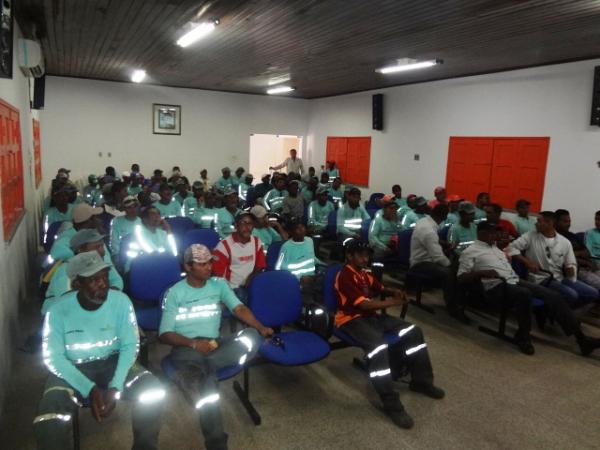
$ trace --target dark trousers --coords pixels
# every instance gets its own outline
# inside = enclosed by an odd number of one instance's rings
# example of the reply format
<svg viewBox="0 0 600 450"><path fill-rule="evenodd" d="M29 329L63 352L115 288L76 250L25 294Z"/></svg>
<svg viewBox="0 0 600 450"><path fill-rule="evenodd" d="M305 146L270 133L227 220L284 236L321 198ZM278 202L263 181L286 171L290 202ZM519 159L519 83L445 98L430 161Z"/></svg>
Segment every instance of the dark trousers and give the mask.
<svg viewBox="0 0 600 450"><path fill-rule="evenodd" d="M581 335L581 331L580 324L567 302L558 292L539 284L533 283L521 279L516 286L527 289L533 297L539 298L543 300L547 311L552 318L557 321L567 336L573 335L577 336Z"/></svg>
<svg viewBox="0 0 600 450"><path fill-rule="evenodd" d="M531 331L532 294L530 290L522 286L501 283L497 286L485 292L485 297L490 300L497 303L502 303L507 309L515 307L518 324L518 329L515 337L518 339L528 339Z"/></svg>
<svg viewBox="0 0 600 450"><path fill-rule="evenodd" d="M177 372L177 382L187 397L192 400L198 411L201 430L204 436L207 450L227 449L227 435L224 430L219 403L219 397L217 371L222 368L238 364L243 365L250 361L256 354L262 342L262 338L256 330L251 328L246 328L238 333L218 340L219 345L217 349L207 354L202 354L188 347L174 347L171 353L171 360Z"/></svg>
<svg viewBox="0 0 600 450"><path fill-rule="evenodd" d="M38 449L59 450L71 449L73 445L72 419L80 404L79 400L80 396L63 379L51 374L46 383L44 393L39 405L38 414L34 420L34 429ZM147 402L140 401L140 396L144 393L164 389L156 377L136 363L132 367L128 373L121 399L132 401L133 450L156 450L160 425L160 417L163 407L163 399ZM112 378L118 361L118 357L112 357L105 360L95 361L77 366L80 371L100 387L106 387Z"/></svg>
<svg viewBox="0 0 600 450"><path fill-rule="evenodd" d="M413 382L420 384L433 384L433 372L429 356L421 329L397 318L385 315L372 316L354 319L341 326L340 330L359 343L360 347L367 353L369 375L372 383L383 402L384 406L393 406L399 402L399 397L393 386L393 379L401 375L407 367ZM402 335L397 343L388 347L384 336L385 332L394 332Z"/></svg>
<svg viewBox="0 0 600 450"><path fill-rule="evenodd" d="M417 274L421 274L431 278L433 280L434 284L442 288L445 302L447 307L450 311L456 310L457 306L455 295L455 277L454 273L450 267L446 267L436 263L430 262L421 262L410 267L410 272Z"/></svg>

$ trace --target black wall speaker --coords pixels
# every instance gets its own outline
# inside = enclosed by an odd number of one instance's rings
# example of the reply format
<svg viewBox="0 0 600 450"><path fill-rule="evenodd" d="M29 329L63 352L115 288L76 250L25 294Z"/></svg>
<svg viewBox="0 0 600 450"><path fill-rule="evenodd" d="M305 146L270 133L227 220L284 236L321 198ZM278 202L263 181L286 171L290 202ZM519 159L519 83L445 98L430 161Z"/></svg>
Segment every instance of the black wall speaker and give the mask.
<svg viewBox="0 0 600 450"><path fill-rule="evenodd" d="M374 94L372 97L372 128L376 130L383 130L383 94Z"/></svg>
<svg viewBox="0 0 600 450"><path fill-rule="evenodd" d="M33 106L32 104L33 109L44 109L45 85L45 76L41 76L43 77L33 79L34 81Z"/></svg>
<svg viewBox="0 0 600 450"><path fill-rule="evenodd" d="M592 98L591 123L589 123L593 126L600 126L600 66L596 66L594 72L594 78Z"/></svg>

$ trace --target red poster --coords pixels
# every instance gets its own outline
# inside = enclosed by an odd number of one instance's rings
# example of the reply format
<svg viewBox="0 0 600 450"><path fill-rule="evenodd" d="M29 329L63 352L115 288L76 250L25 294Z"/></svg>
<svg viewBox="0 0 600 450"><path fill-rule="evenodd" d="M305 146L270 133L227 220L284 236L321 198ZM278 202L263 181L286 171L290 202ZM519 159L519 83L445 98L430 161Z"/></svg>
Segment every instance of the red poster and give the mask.
<svg viewBox="0 0 600 450"><path fill-rule="evenodd" d="M37 119L33 119L33 136L34 158L35 184L35 187L38 188L41 182L42 177L41 160L41 146L40 127L40 123Z"/></svg>
<svg viewBox="0 0 600 450"><path fill-rule="evenodd" d="M24 196L23 167L19 110L0 99L0 194L2 199L3 227L5 242L10 240L24 212Z"/></svg>

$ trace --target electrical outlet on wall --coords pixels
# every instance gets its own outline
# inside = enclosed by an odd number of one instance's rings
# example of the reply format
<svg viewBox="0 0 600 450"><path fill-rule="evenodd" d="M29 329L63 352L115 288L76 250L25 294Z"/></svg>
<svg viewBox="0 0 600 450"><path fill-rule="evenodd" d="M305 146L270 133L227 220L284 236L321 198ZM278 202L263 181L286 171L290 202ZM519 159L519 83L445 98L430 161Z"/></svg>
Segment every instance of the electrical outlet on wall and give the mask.
<svg viewBox="0 0 600 450"><path fill-rule="evenodd" d="M420 159L420 155L418 154L414 154L414 159L415 161L419 161Z"/></svg>

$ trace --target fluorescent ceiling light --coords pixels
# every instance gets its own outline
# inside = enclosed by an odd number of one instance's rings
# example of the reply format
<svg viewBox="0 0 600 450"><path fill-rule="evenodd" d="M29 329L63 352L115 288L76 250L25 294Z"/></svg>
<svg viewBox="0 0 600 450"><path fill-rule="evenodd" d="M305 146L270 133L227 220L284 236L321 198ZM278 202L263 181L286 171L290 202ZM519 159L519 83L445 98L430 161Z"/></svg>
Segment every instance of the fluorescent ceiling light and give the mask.
<svg viewBox="0 0 600 450"><path fill-rule="evenodd" d="M282 86L273 88L267 90L267 94L277 94L290 92L295 90L295 88L288 86Z"/></svg>
<svg viewBox="0 0 600 450"><path fill-rule="evenodd" d="M210 22L204 22L195 26L192 30L187 33L177 40L176 44L182 47L186 47L206 36L212 32L219 21L212 21Z"/></svg>
<svg viewBox="0 0 600 450"><path fill-rule="evenodd" d="M131 81L136 83L140 83L141 82L145 79L146 75L146 74L145 70L135 70L131 76Z"/></svg>
<svg viewBox="0 0 600 450"><path fill-rule="evenodd" d="M290 76L288 75L283 75L281 76L275 77L268 80L268 85L271 86L283 83L290 81Z"/></svg>
<svg viewBox="0 0 600 450"><path fill-rule="evenodd" d="M438 60L418 61L413 59L405 58L404 59L398 60L398 64L393 66L389 66L377 69L375 71L384 74L394 73L407 71L425 68L431 67L442 63L442 61Z"/></svg>

